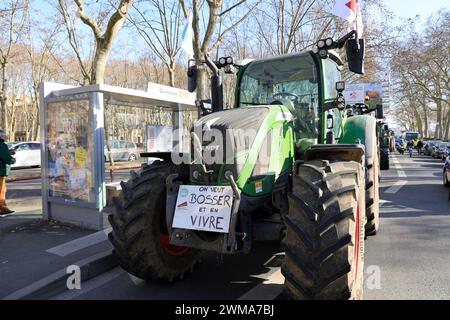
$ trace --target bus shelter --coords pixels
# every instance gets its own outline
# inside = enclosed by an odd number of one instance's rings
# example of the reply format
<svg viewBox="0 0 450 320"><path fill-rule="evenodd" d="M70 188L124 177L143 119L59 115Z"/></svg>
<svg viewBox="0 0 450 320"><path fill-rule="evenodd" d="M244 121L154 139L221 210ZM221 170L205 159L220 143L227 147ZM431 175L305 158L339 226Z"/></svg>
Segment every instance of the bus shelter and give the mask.
<svg viewBox="0 0 450 320"><path fill-rule="evenodd" d="M195 96L187 91L150 83L146 92L105 85L94 85L82 87L72 87L54 83L45 82L40 84L41 158L42 182L43 218L69 223L90 229L99 230L108 227L107 216L108 193L115 190L107 185L119 186L106 172L120 168L128 169L118 179L127 180L130 168L137 168L149 159L140 157L141 152L181 151L188 146L188 137L182 134L183 130L171 130L187 128L198 118L198 111L195 105Z"/></svg>

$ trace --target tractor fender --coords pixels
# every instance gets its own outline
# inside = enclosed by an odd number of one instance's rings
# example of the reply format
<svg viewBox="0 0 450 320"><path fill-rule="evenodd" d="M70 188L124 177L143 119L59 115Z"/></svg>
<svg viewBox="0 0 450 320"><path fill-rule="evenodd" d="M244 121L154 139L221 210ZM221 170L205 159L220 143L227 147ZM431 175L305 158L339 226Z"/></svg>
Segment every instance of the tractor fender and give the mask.
<svg viewBox="0 0 450 320"><path fill-rule="evenodd" d="M376 121L375 117L361 115L348 118L343 127L343 131L342 135L339 140L339 144L356 144L358 139L365 147L366 163L373 163L374 154L374 150L378 150L377 146Z"/></svg>
<svg viewBox="0 0 450 320"><path fill-rule="evenodd" d="M341 161L354 161L360 163L363 167L365 164L365 149L364 145L360 144L323 144L319 145L312 145L305 153L305 161L318 160ZM302 161L298 162L298 160L295 169Z"/></svg>

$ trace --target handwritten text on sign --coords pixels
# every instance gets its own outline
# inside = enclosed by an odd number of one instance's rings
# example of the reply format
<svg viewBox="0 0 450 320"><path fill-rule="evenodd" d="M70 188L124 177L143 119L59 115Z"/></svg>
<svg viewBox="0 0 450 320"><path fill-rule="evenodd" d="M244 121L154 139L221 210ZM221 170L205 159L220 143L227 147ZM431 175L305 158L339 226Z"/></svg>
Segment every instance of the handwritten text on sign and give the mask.
<svg viewBox="0 0 450 320"><path fill-rule="evenodd" d="M179 189L172 228L178 228L223 233L228 233L233 201L233 192L230 186L204 186L182 185Z"/></svg>

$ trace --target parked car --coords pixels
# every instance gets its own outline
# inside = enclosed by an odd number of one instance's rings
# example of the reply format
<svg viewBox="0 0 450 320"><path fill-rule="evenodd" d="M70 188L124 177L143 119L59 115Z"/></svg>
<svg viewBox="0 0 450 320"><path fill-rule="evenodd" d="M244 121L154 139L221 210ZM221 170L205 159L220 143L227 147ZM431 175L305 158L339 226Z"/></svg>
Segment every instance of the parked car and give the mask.
<svg viewBox="0 0 450 320"><path fill-rule="evenodd" d="M9 149L15 151L15 155L13 156L16 160L16 164L12 165L13 168L26 167L39 167L41 164L41 147L40 142L33 141L29 142L15 142L7 144Z"/></svg>
<svg viewBox="0 0 450 320"><path fill-rule="evenodd" d="M431 152L431 156L434 158L436 158L437 157L440 143L442 143L442 141L436 141L432 148Z"/></svg>
<svg viewBox="0 0 450 320"><path fill-rule="evenodd" d="M424 155L426 155L431 156L432 154L433 147L439 142L435 140L428 140L430 141L426 141L424 147Z"/></svg>
<svg viewBox="0 0 450 320"><path fill-rule="evenodd" d="M139 156L142 151L134 142L125 140L111 140L107 143L109 143L111 155L114 161L134 161L139 158ZM108 150L105 144L105 161L109 161Z"/></svg>
<svg viewBox="0 0 450 320"><path fill-rule="evenodd" d="M441 159L444 160L447 156L448 152L450 148L450 146L449 142L440 142L436 151L436 157Z"/></svg>
<svg viewBox="0 0 450 320"><path fill-rule="evenodd" d="M447 156L444 166L443 171L443 182L444 186L449 187L450 187L450 156Z"/></svg>
<svg viewBox="0 0 450 320"><path fill-rule="evenodd" d="M447 142L447 148L442 149L441 158L444 162L449 155L450 155L450 142Z"/></svg>

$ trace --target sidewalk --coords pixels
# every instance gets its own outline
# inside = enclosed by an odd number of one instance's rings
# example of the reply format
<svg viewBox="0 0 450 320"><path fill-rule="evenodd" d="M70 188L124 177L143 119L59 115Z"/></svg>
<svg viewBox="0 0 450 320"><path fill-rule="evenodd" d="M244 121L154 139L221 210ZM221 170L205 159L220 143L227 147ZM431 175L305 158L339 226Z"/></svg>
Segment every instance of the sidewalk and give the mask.
<svg viewBox="0 0 450 320"><path fill-rule="evenodd" d="M8 207L16 212L12 215L0 218L0 300L13 294L14 297L20 297L25 293L34 297L43 297L64 286L68 275L66 271L67 267L74 264L79 264L82 271L82 281L117 265L111 256L111 246L107 238L108 230L98 232L60 223L53 221L42 220L42 188L41 179L23 180L21 178L28 178L41 169L30 169L28 170L14 170L10 178L18 178L20 179L8 183L7 201ZM33 295L33 291L40 293Z"/></svg>
<svg viewBox="0 0 450 320"><path fill-rule="evenodd" d="M59 223L54 221L45 221L41 219L42 215L40 211L33 210L29 211L19 209L17 213L0 219L0 300L7 296L31 285L38 288L46 277L53 278L56 274L65 284L64 275L67 267L80 261L104 252L108 253L112 250L107 237L108 230L97 232Z"/></svg>

